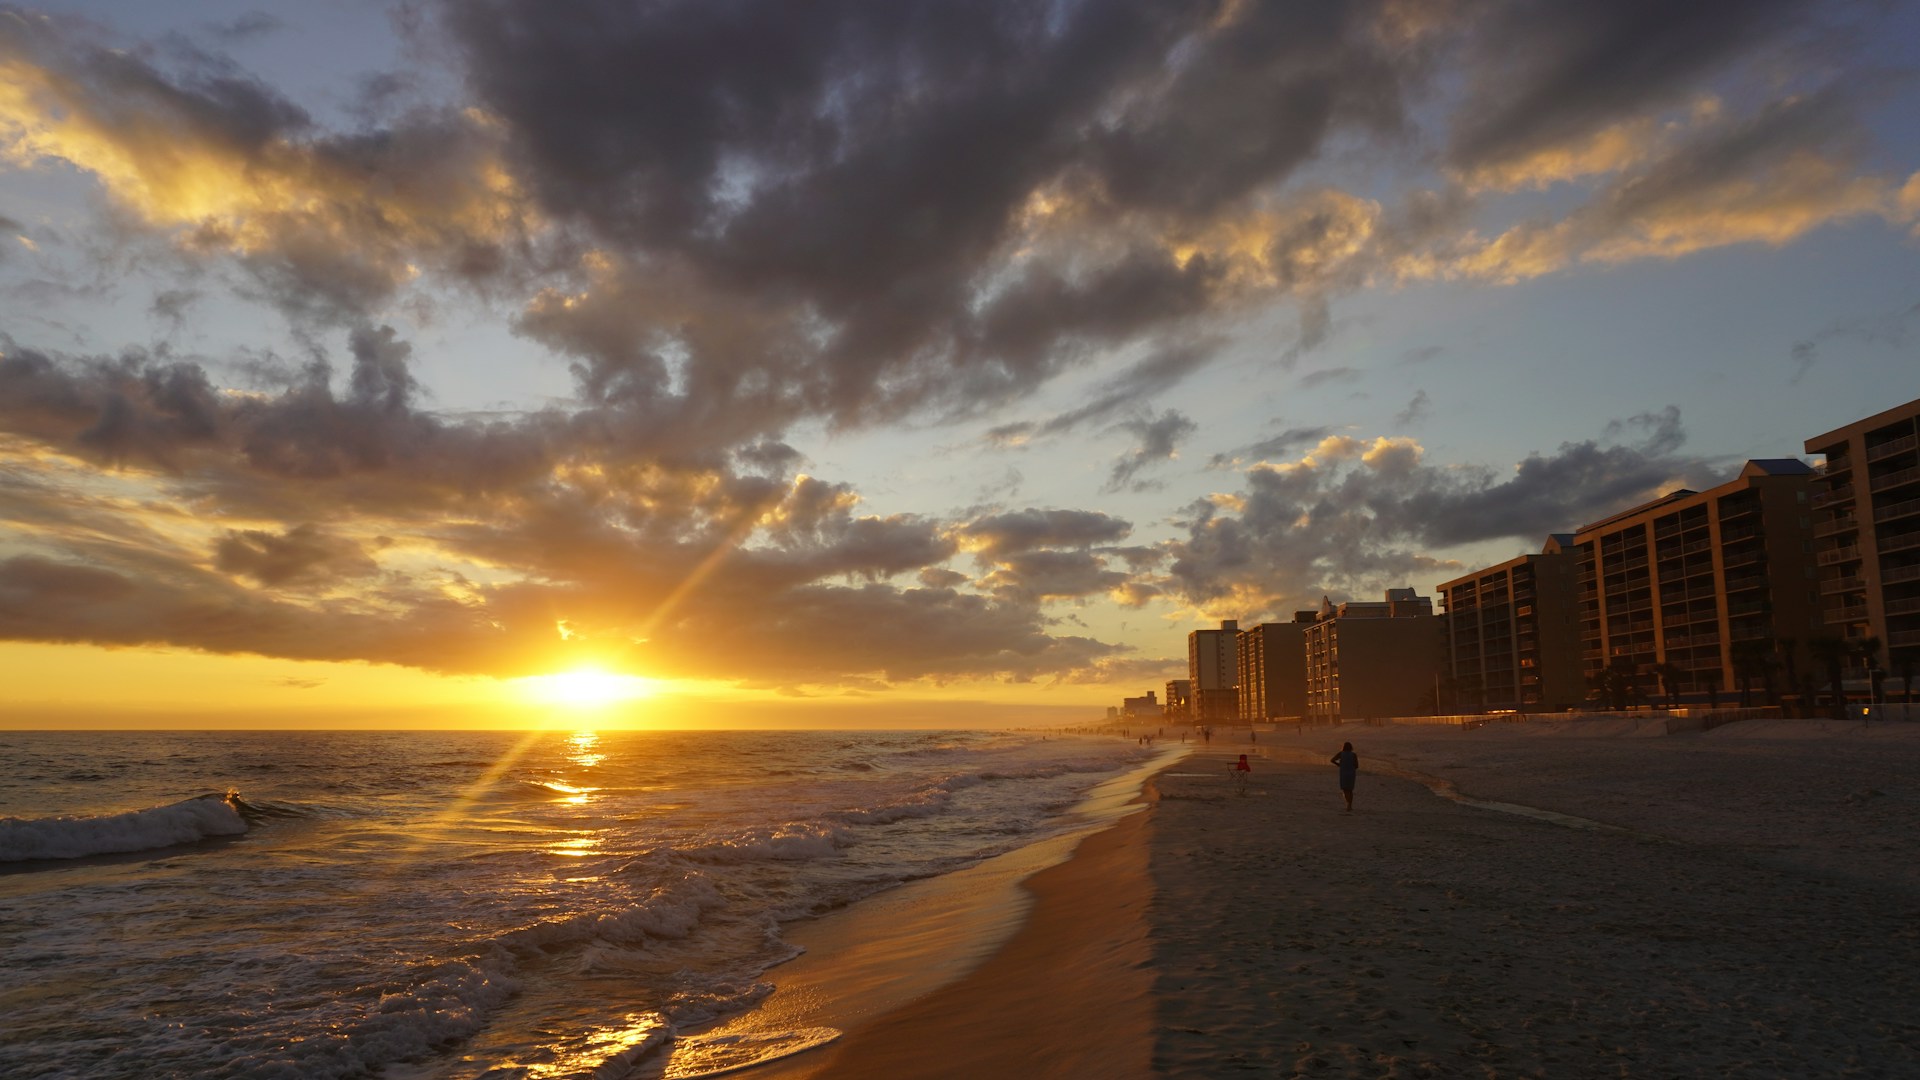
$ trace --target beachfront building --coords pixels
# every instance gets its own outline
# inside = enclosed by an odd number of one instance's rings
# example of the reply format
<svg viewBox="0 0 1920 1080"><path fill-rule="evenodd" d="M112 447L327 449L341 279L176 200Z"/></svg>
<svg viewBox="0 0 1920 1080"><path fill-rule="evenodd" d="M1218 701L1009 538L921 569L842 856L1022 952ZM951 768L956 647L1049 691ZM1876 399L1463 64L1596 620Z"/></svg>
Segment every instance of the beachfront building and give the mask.
<svg viewBox="0 0 1920 1080"><path fill-rule="evenodd" d="M1189 678L1191 686L1191 716L1197 723L1231 722L1237 715L1238 658L1237 644L1238 629L1236 620L1223 620L1218 630L1198 630L1189 633Z"/></svg>
<svg viewBox="0 0 1920 1080"><path fill-rule="evenodd" d="M1578 529L1573 539L1583 674L1597 695L1619 702L1678 694L1709 698L1757 674L1749 658L1757 650L1789 671L1806 669L1806 642L1820 631L1815 583L1810 500L1815 473L1799 459L1748 460L1736 479L1703 492L1684 489Z"/></svg>
<svg viewBox="0 0 1920 1080"><path fill-rule="evenodd" d="M1885 671L1897 679L1920 666L1920 399L1806 440L1805 451L1825 457L1812 499L1824 633L1858 643L1870 638L1878 640ZM1850 659L1858 671L1874 658L1857 653ZM1863 689L1871 691L1870 681L1862 679Z"/></svg>
<svg viewBox="0 0 1920 1080"><path fill-rule="evenodd" d="M1167 719L1181 720L1191 720L1191 712L1192 682L1187 679L1167 680L1164 689L1163 713Z"/></svg>
<svg viewBox="0 0 1920 1080"><path fill-rule="evenodd" d="M1484 710L1538 711L1565 708L1579 703L1587 695L1579 650L1578 616L1572 534L1553 534L1538 554L1527 554L1440 584L1437 590L1445 615L1445 671L1441 707L1449 711Z"/></svg>
<svg viewBox="0 0 1920 1080"><path fill-rule="evenodd" d="M1442 677L1442 619L1433 614L1432 600L1407 588L1388 590L1384 601L1334 604L1324 598L1315 621L1303 627L1307 719L1320 722L1416 715L1431 712L1433 696Z"/></svg>
<svg viewBox="0 0 1920 1080"><path fill-rule="evenodd" d="M1292 623L1263 623L1240 632L1237 638L1237 707L1241 722L1252 723L1303 715L1305 702L1304 628L1318 617L1316 611L1296 612Z"/></svg>
<svg viewBox="0 0 1920 1080"><path fill-rule="evenodd" d="M1159 719L1161 715L1161 708L1156 698L1155 691L1149 690L1144 696L1123 698L1121 710L1123 716L1132 719Z"/></svg>

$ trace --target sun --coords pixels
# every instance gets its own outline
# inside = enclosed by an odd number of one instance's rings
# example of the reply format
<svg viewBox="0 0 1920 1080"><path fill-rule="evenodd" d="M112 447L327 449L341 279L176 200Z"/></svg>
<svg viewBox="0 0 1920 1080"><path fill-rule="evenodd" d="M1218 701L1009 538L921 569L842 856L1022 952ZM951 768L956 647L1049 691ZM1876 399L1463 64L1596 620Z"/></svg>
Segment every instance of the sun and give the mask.
<svg viewBox="0 0 1920 1080"><path fill-rule="evenodd" d="M612 673L594 668L579 668L571 671L517 679L521 692L531 700L540 704L590 708L601 707L651 696L657 689L658 681L639 676Z"/></svg>

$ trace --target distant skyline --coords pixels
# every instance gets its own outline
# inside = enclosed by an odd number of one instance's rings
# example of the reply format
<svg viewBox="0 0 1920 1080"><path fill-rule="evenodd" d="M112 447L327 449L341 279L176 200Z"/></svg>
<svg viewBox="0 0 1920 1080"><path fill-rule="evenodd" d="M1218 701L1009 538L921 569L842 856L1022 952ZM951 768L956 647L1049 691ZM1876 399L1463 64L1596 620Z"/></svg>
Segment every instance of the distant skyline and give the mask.
<svg viewBox="0 0 1920 1080"><path fill-rule="evenodd" d="M1184 674L1187 631L1440 582L1667 491L1729 480L1746 458L1800 457L1801 440L1920 395L1920 9L1878 2L1565 2L671 3L99 3L0 9L0 726L519 722L940 724L1089 715Z"/></svg>

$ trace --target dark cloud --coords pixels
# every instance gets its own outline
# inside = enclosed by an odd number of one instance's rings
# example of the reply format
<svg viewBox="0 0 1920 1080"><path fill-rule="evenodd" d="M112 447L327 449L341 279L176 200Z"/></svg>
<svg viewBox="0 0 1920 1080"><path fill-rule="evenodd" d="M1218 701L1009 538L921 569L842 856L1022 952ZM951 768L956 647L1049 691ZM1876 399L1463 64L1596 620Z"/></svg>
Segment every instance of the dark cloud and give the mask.
<svg viewBox="0 0 1920 1080"><path fill-rule="evenodd" d="M1198 430L1198 425L1177 410L1169 409L1158 415L1146 414L1118 424L1119 428L1135 436L1139 443L1115 463L1105 488L1110 492L1130 488L1142 491L1141 483L1134 478L1143 470L1160 462L1173 459L1181 442Z"/></svg>
<svg viewBox="0 0 1920 1080"><path fill-rule="evenodd" d="M1425 389L1419 389L1400 412L1396 414L1395 423L1398 428L1405 428L1424 420L1431 412L1431 400Z"/></svg>
<svg viewBox="0 0 1920 1080"><path fill-rule="evenodd" d="M277 586L298 583L323 583L343 577L361 577L374 573L378 567L357 542L329 534L310 522L278 534L260 530L229 531L215 549L216 566L225 572L251 577L262 585Z"/></svg>
<svg viewBox="0 0 1920 1080"><path fill-rule="evenodd" d="M1795 366L1788 382L1798 385L1818 360L1820 351L1827 343L1837 340L1848 340L1897 348L1904 348L1910 340L1908 323L1920 314L1920 301L1902 309L1863 317L1837 320L1824 327L1806 339L1795 343L1789 351Z"/></svg>
<svg viewBox="0 0 1920 1080"><path fill-rule="evenodd" d="M1407 365L1422 364L1433 360L1447 352L1443 346L1429 345L1408 350L1401 358L1400 362Z"/></svg>
<svg viewBox="0 0 1920 1080"><path fill-rule="evenodd" d="M1249 460L1260 461L1272 461L1290 458L1299 451L1316 445L1334 433L1332 427L1291 427L1277 435L1231 452L1215 455L1209 460L1208 469L1227 468Z"/></svg>
<svg viewBox="0 0 1920 1080"><path fill-rule="evenodd" d="M1131 522L1094 511L1053 509L1049 510L1028 509L976 519L961 530L963 535L980 550L996 558L1046 547L1087 547L1118 542L1131 533Z"/></svg>
<svg viewBox="0 0 1920 1080"><path fill-rule="evenodd" d="M1801 0L1713 0L1677 5L1656 0L1595 0L1571 4L1557 0L1524 0L1489 6L1475 19L1469 68L1474 78L1447 151L1451 164L1465 171L1508 163L1540 150L1579 142L1612 123L1678 103L1716 69L1767 44L1807 20L1818 6Z"/></svg>
<svg viewBox="0 0 1920 1080"><path fill-rule="evenodd" d="M1031 600L1080 598L1104 593L1118 588L1128 580L1128 574L1108 569L1105 558L1087 551L1063 551L1050 549L1008 553L984 581L993 590Z"/></svg>
<svg viewBox="0 0 1920 1080"><path fill-rule="evenodd" d="M1167 586L1195 604L1235 596L1249 616L1278 616L1326 593L1366 597L1385 587L1406 584L1458 568L1423 551L1508 537L1532 545L1552 531L1565 531L1673 487L1714 483L1723 463L1679 455L1685 437L1677 408L1612 423L1603 438L1562 444L1552 455L1531 454L1504 477L1492 470L1424 465L1418 445L1406 439L1348 440L1322 445L1311 461L1279 467L1256 467L1245 474L1246 489L1233 499L1194 503L1185 538L1171 545Z"/></svg>
<svg viewBox="0 0 1920 1080"><path fill-rule="evenodd" d="M150 315L171 323L177 328L184 322L189 308L202 297L198 290L184 289L168 289L156 294L150 304L148 310Z"/></svg>
<svg viewBox="0 0 1920 1080"><path fill-rule="evenodd" d="M1350 367L1336 367L1316 370L1301 376L1299 382L1301 390L1310 390L1323 385L1338 383L1351 383L1359 381L1362 377L1358 370Z"/></svg>
<svg viewBox="0 0 1920 1080"><path fill-rule="evenodd" d="M222 42L234 43L268 36L284 27L284 22L277 17L264 12L254 11L245 13L223 23L207 25L207 31Z"/></svg>
<svg viewBox="0 0 1920 1080"><path fill-rule="evenodd" d="M0 427L66 454L158 467L150 502L56 493L62 481L31 453L9 457L0 508L10 522L31 523L0 572L0 635L19 640L149 644L295 658L391 662L450 672L509 674L545 671L579 654L671 674L798 684L866 679L1035 678L1093 667L1116 647L1051 633L1041 604L1124 580L1085 550L1126 536L1128 523L1088 511L1025 512L978 520L960 534L931 518L864 514L848 485L781 474L791 448L762 443L745 455L771 475L734 475L723 458L670 460L652 451L629 455L603 417L538 414L511 420L440 418L419 411L406 342L386 328L361 327L347 336L352 362L338 389L323 363L272 395L215 392L200 367L150 356L68 358L12 348L0 362ZM958 591L967 578L945 567L959 536L1007 561L986 594ZM282 518L281 527L222 525L228 513ZM1082 549L1084 567L1039 553L1061 546ZM200 527L208 546L183 549L173 537ZM459 567L487 566L484 582ZM188 517L167 504L201 508Z"/></svg>

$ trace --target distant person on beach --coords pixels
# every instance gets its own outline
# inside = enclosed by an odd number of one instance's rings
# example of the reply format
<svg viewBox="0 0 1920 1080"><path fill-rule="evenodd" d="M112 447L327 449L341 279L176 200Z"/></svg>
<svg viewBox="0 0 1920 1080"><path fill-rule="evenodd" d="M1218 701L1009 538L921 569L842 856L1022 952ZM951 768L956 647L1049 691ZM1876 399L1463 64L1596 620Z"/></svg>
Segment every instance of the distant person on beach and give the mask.
<svg viewBox="0 0 1920 1080"><path fill-rule="evenodd" d="M1248 755L1242 753L1233 769L1233 776L1241 794L1245 794L1247 783L1251 770Z"/></svg>
<svg viewBox="0 0 1920 1080"><path fill-rule="evenodd" d="M1341 751L1331 758L1330 762L1339 767L1339 785L1345 801L1345 808L1350 813L1353 807L1353 794L1357 776L1358 758L1350 742L1345 742Z"/></svg>

